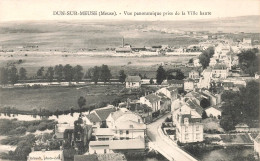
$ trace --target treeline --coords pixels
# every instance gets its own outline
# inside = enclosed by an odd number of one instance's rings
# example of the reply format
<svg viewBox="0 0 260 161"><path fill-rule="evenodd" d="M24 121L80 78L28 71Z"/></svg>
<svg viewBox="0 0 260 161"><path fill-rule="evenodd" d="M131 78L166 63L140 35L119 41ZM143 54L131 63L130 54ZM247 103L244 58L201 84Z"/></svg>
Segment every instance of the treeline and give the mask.
<svg viewBox="0 0 260 161"><path fill-rule="evenodd" d="M111 77L111 73L109 68L107 65L97 66L90 68L84 76L83 67L79 65L74 66L74 67L69 64L63 65L59 64L54 67L48 67L47 69L43 67L41 67L37 70L36 75L28 79L46 79L49 82L53 82L54 80L59 82L64 81L68 82L73 81L77 81L75 82L81 81L83 78L87 78L91 79L96 85L98 81L101 81L105 83L110 81ZM15 65L11 65L13 66L4 67L0 68L0 84L4 85L9 83L14 84L18 82L20 80L28 80L27 74L27 70L26 69L22 67L18 70Z"/></svg>
<svg viewBox="0 0 260 161"><path fill-rule="evenodd" d="M183 80L185 77L183 72L179 69L172 69L166 70L162 67L164 66L159 66L157 70L156 79L157 84L161 84L164 80L170 80L174 79L179 80ZM152 80L150 80L151 85L152 84L153 84L152 82L154 81Z"/></svg>
<svg viewBox="0 0 260 161"><path fill-rule="evenodd" d="M203 68L204 69L208 67L210 62L210 58L212 58L215 52L215 51L214 47L211 47L207 48L208 49L202 51L202 54L200 54L199 59L199 61Z"/></svg>
<svg viewBox="0 0 260 161"><path fill-rule="evenodd" d="M222 116L220 123L221 126L225 131L234 130L236 125L240 123L245 123L249 125L250 127L254 127L258 125L259 121L259 83L254 81L250 81L252 82L248 82L246 87L242 87L239 92L227 91L224 92L222 96L222 100L225 102L222 106L223 111Z"/></svg>
<svg viewBox="0 0 260 161"><path fill-rule="evenodd" d="M255 49L244 50L240 53L238 54L239 60L239 66L242 70L245 73L251 75L249 76L254 76L257 71L258 73L259 69L259 64L260 58L259 53L259 49L253 48Z"/></svg>

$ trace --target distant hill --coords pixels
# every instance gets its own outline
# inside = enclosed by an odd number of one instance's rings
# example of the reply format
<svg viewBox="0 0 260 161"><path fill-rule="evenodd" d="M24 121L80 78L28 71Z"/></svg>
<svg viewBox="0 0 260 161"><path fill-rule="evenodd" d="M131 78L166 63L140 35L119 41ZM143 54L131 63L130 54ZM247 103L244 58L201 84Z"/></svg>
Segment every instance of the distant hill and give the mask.
<svg viewBox="0 0 260 161"><path fill-rule="evenodd" d="M243 16L241 17L236 17L186 21L81 21L77 20L73 21L34 21L22 22L18 21L1 23L0 28L0 46L10 46L37 45L42 49L49 49L53 48L58 49L73 48L77 49L82 48L99 48L116 47L121 45L122 37L125 37L125 42L137 46L145 46L163 44L168 44L172 46L185 45L193 44L198 42L198 40L193 38L178 38L179 34L185 31L203 31L216 32L221 31L227 33L241 32L250 33L260 33L260 16Z"/></svg>

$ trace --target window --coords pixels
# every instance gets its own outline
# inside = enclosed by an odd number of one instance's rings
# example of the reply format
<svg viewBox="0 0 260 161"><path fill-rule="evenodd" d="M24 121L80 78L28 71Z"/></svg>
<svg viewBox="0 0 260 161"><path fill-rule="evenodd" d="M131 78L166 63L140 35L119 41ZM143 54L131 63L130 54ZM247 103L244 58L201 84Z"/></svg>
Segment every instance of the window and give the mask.
<svg viewBox="0 0 260 161"><path fill-rule="evenodd" d="M189 119L188 118L184 118L184 124L188 124L189 123Z"/></svg>
<svg viewBox="0 0 260 161"><path fill-rule="evenodd" d="M120 135L124 134L123 133L122 129L121 131L120 129Z"/></svg>
<svg viewBox="0 0 260 161"><path fill-rule="evenodd" d="M199 139L199 135L201 134L196 134L196 139Z"/></svg>
<svg viewBox="0 0 260 161"><path fill-rule="evenodd" d="M188 140L189 139L189 135L187 134L185 134L185 140Z"/></svg>
<svg viewBox="0 0 260 161"><path fill-rule="evenodd" d="M107 152L105 148L104 151L105 154Z"/></svg>
<svg viewBox="0 0 260 161"><path fill-rule="evenodd" d="M93 125L96 125L96 122L93 122Z"/></svg>
<svg viewBox="0 0 260 161"><path fill-rule="evenodd" d="M199 131L199 126L196 126L196 131Z"/></svg>
<svg viewBox="0 0 260 161"><path fill-rule="evenodd" d="M189 131L188 130L188 127L186 125L185 127L185 132Z"/></svg>
<svg viewBox="0 0 260 161"><path fill-rule="evenodd" d="M126 130L126 134L129 134L129 130Z"/></svg>

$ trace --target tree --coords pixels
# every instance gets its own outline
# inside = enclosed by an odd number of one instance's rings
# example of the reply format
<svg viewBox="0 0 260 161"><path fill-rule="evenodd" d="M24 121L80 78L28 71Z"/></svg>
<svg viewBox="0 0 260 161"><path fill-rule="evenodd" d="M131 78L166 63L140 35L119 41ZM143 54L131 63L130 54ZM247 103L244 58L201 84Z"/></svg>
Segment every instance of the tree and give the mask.
<svg viewBox="0 0 260 161"><path fill-rule="evenodd" d="M101 81L105 82L103 83L109 82L111 78L111 74L109 69L108 66L103 64L101 67L100 73L100 77Z"/></svg>
<svg viewBox="0 0 260 161"><path fill-rule="evenodd" d="M200 64L201 64L204 69L208 67L210 62L210 58L214 55L214 48L212 47L207 48L206 50L202 51L202 53L199 57Z"/></svg>
<svg viewBox="0 0 260 161"><path fill-rule="evenodd" d="M74 74L74 80L77 82L81 80L82 80L82 78L84 74L82 71L83 71L83 70L82 66L78 65L73 68Z"/></svg>
<svg viewBox="0 0 260 161"><path fill-rule="evenodd" d="M258 62L259 64L259 59L260 57L256 55L260 51L257 49L251 49L247 50L244 50L240 53L238 54L239 62L239 66L242 70L244 72L247 74L251 75L249 76L254 76L255 73L259 71L259 67Z"/></svg>
<svg viewBox="0 0 260 161"><path fill-rule="evenodd" d="M17 83L18 79L18 77L17 70L15 66L12 66L11 69L8 70L9 73L8 74L10 82L13 84Z"/></svg>
<svg viewBox="0 0 260 161"><path fill-rule="evenodd" d="M202 117L202 119L206 119L207 118L207 114L206 114L205 110L203 110Z"/></svg>
<svg viewBox="0 0 260 161"><path fill-rule="evenodd" d="M19 73L19 78L20 80L24 80L27 79L27 75L26 77L27 72L25 68L21 67L23 68L20 68Z"/></svg>
<svg viewBox="0 0 260 161"><path fill-rule="evenodd" d="M4 68L4 67L0 69L0 83L3 84L7 84L8 82L8 68Z"/></svg>
<svg viewBox="0 0 260 161"><path fill-rule="evenodd" d="M179 69L176 70L176 75L175 79L179 80L183 80L185 77L183 72Z"/></svg>
<svg viewBox="0 0 260 161"><path fill-rule="evenodd" d="M166 79L166 73L163 67L160 65L157 70L156 81L157 79L157 84L161 84L163 81L164 80Z"/></svg>
<svg viewBox="0 0 260 161"><path fill-rule="evenodd" d="M81 112L82 107L86 105L86 99L82 96L80 96L80 97L77 102L78 102L78 106L79 106Z"/></svg>
<svg viewBox="0 0 260 161"><path fill-rule="evenodd" d="M64 77L65 81L69 82L73 80L73 76L74 76L73 72L73 68L70 64L66 64L63 69Z"/></svg>
<svg viewBox="0 0 260 161"><path fill-rule="evenodd" d="M61 82L63 77L63 67L60 63L59 65L56 65L54 69L55 78L57 78L58 82Z"/></svg>
<svg viewBox="0 0 260 161"><path fill-rule="evenodd" d="M89 68L86 73L84 77L84 78L89 79L87 78L91 79L93 75L93 68Z"/></svg>
<svg viewBox="0 0 260 161"><path fill-rule="evenodd" d="M208 99L204 98L203 98L200 103L200 106L205 109L206 108L210 106L210 101Z"/></svg>
<svg viewBox="0 0 260 161"><path fill-rule="evenodd" d="M125 75L124 70L120 70L119 73L119 82L124 83L126 78L126 73Z"/></svg>
<svg viewBox="0 0 260 161"><path fill-rule="evenodd" d="M43 76L44 68L45 67L41 67L37 72L37 77L42 77Z"/></svg>
<svg viewBox="0 0 260 161"><path fill-rule="evenodd" d="M94 81L94 82L96 85L100 77L100 68L96 66L93 68L93 74L91 80Z"/></svg>
<svg viewBox="0 0 260 161"><path fill-rule="evenodd" d="M45 75L49 82L52 82L54 78L54 71L53 67L49 67L47 70L46 75Z"/></svg>
<svg viewBox="0 0 260 161"><path fill-rule="evenodd" d="M154 82L152 78L150 80L150 84L154 84Z"/></svg>

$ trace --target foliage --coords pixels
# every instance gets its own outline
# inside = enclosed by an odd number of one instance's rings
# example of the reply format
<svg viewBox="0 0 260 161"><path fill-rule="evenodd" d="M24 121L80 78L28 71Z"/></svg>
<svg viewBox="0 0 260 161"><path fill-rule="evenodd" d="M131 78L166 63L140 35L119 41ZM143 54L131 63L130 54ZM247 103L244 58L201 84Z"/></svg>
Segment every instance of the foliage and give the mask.
<svg viewBox="0 0 260 161"><path fill-rule="evenodd" d="M84 74L82 71L83 71L83 67L79 65L78 65L73 68L74 72L74 80L77 82L81 80L82 80L82 78Z"/></svg>
<svg viewBox="0 0 260 161"><path fill-rule="evenodd" d="M8 74L9 79L12 84L13 84L17 83L18 79L18 75L17 70L15 66L12 66L11 69L8 70L9 73Z"/></svg>
<svg viewBox="0 0 260 161"><path fill-rule="evenodd" d="M201 64L204 69L209 66L210 60L210 59L214 54L214 48L212 47L207 48L206 50L202 51L202 53L199 57L200 64Z"/></svg>
<svg viewBox="0 0 260 161"><path fill-rule="evenodd" d="M55 77L59 83L62 79L63 77L63 67L60 63L58 66L57 64L54 68L54 71Z"/></svg>
<svg viewBox="0 0 260 161"><path fill-rule="evenodd" d="M20 80L24 80L27 79L27 75L26 77L27 72L25 68L21 67L23 68L20 68L19 73L19 78Z"/></svg>
<svg viewBox="0 0 260 161"><path fill-rule="evenodd" d="M233 127L239 123L245 123L249 125L250 126L254 126L254 120L258 120L259 110L259 83L254 81L250 81L252 82L248 82L246 87L240 88L240 92L225 91L222 96L222 100L225 102L222 106L223 112L222 117L220 123L221 127L225 130L231 130L235 128Z"/></svg>
<svg viewBox="0 0 260 161"><path fill-rule="evenodd" d="M85 105L86 105L86 100L83 96L80 96L79 100L78 98L78 105L80 109Z"/></svg>
<svg viewBox="0 0 260 161"><path fill-rule="evenodd" d="M166 79L166 72L162 66L160 65L157 70L156 78L157 82L157 84L161 84L163 81L164 80Z"/></svg>
<svg viewBox="0 0 260 161"><path fill-rule="evenodd" d="M240 53L238 54L239 60L239 66L245 73L251 75L249 76L254 76L255 73L259 71L259 65L258 65L260 58L257 54L259 53L259 50L255 48L255 49L244 50Z"/></svg>
<svg viewBox="0 0 260 161"><path fill-rule="evenodd" d="M177 79L178 80L183 80L185 77L183 72L179 69L169 69L171 70L167 70L166 75L167 80ZM172 73L175 73L173 76Z"/></svg>
<svg viewBox="0 0 260 161"><path fill-rule="evenodd" d="M149 84L154 84L154 82L152 78L151 78L149 82L151 83Z"/></svg>
<svg viewBox="0 0 260 161"><path fill-rule="evenodd" d="M70 64L66 64L63 69L64 77L65 81L69 82L73 80L73 78L74 74L72 73L74 73L73 68Z"/></svg>
<svg viewBox="0 0 260 161"><path fill-rule="evenodd" d="M207 118L207 114L206 114L205 110L203 110L202 117L202 119L206 119Z"/></svg>
<svg viewBox="0 0 260 161"><path fill-rule="evenodd" d="M126 78L126 73L125 75L124 70L120 70L119 73L119 82L124 83Z"/></svg>
<svg viewBox="0 0 260 161"><path fill-rule="evenodd" d="M37 77L42 77L43 76L44 68L45 67L41 67L37 72L37 74L36 72Z"/></svg>
<svg viewBox="0 0 260 161"><path fill-rule="evenodd" d="M100 72L100 77L101 81L105 83L110 81L110 80L112 76L108 67L108 66L103 64L101 67Z"/></svg>
<svg viewBox="0 0 260 161"><path fill-rule="evenodd" d="M94 81L94 82L96 85L100 77L100 67L96 66L93 68L93 72L91 80Z"/></svg>
<svg viewBox="0 0 260 161"><path fill-rule="evenodd" d="M3 84L7 84L8 82L8 68L4 68L4 67L0 69L0 83Z"/></svg>
<svg viewBox="0 0 260 161"><path fill-rule="evenodd" d="M45 76L49 82L52 82L54 78L54 71L53 67L49 67L47 70L46 74L45 75Z"/></svg>

